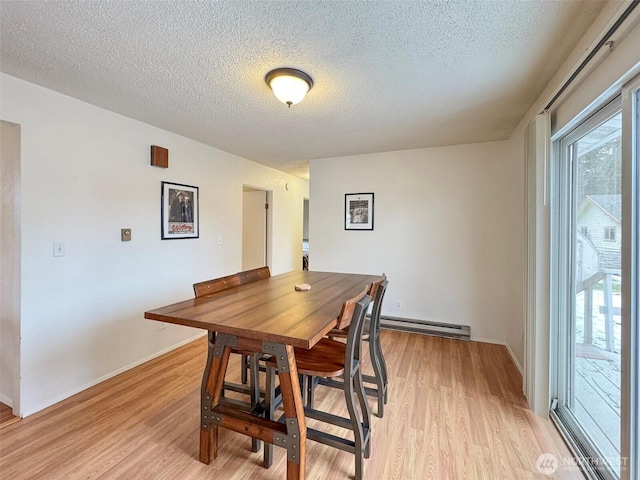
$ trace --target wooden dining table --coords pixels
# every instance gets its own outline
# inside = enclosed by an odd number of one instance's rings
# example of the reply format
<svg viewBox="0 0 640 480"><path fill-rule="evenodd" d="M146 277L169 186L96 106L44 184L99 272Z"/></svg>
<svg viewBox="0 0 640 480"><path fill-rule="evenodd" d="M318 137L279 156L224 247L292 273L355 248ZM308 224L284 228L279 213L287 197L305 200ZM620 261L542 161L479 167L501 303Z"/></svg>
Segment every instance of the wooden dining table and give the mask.
<svg viewBox="0 0 640 480"><path fill-rule="evenodd" d="M284 448L287 452L287 479L304 479L306 460L306 427L302 398L293 348L310 349L328 332L334 327L344 301L357 295L368 285L379 280L382 276L326 272L295 271L274 276L201 297L191 299L145 312L144 316L148 319L205 329L209 331L208 355L201 386L201 404L199 460L207 464L218 455L218 428L223 427ZM284 423L271 420L221 401L225 375L232 348L275 356L277 365L284 412ZM307 291L297 291L294 287L298 284L308 284L312 287Z"/></svg>

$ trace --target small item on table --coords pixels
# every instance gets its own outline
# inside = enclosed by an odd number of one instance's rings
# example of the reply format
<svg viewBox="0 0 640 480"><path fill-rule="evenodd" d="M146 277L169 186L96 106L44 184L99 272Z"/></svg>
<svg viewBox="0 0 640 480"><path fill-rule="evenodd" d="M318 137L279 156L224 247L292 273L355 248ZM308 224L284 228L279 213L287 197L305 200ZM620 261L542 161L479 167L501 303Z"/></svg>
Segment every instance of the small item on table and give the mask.
<svg viewBox="0 0 640 480"><path fill-rule="evenodd" d="M305 283L303 284L296 284L295 286L295 290L298 291L306 291L310 290L311 286L310 284Z"/></svg>

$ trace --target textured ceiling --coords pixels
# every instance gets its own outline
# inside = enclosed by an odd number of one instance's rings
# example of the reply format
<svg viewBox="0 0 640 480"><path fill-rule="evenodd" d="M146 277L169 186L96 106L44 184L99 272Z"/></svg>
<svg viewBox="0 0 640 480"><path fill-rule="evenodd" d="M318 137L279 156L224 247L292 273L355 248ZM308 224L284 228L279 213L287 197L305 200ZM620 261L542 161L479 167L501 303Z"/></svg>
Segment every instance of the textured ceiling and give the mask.
<svg viewBox="0 0 640 480"><path fill-rule="evenodd" d="M307 177L309 159L504 139L508 137L602 8L604 2L558 0L350 1L8 1L0 1L0 71L298 176ZM303 102L289 109L275 99L263 78L270 69L287 66L302 69L313 77L315 85Z"/></svg>

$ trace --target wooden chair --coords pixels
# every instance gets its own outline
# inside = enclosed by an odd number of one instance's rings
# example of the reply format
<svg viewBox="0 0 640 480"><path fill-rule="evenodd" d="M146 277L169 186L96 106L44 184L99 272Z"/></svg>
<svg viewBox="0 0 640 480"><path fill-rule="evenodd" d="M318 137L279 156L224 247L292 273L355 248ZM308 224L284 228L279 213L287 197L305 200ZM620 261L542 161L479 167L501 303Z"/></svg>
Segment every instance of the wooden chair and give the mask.
<svg viewBox="0 0 640 480"><path fill-rule="evenodd" d="M252 410L260 404L259 375L258 359L262 355L242 350L232 349L232 353L236 353L242 355L241 371L242 383L246 385L249 380L249 387L229 382L225 382L224 389L246 394L250 396L250 402ZM248 277L253 281L270 276L269 267L262 267L258 273L241 272L237 274L197 283L193 285L194 292L196 298L206 295L215 293L238 286L244 283L248 283ZM260 448L260 443L257 439L252 439L252 450L256 453ZM215 332L209 332L209 349L215 344ZM248 372L251 374L248 380Z"/></svg>
<svg viewBox="0 0 640 480"><path fill-rule="evenodd" d="M268 266L266 266L244 271L237 273L238 278L241 285L251 283L266 278L270 278L270 270ZM257 361L260 356L256 356L252 359L250 355L242 355L241 380L243 384L247 384L248 378L248 374L251 370L250 362L255 359L256 369L258 365Z"/></svg>
<svg viewBox="0 0 640 480"><path fill-rule="evenodd" d="M344 376L343 389L350 418L342 417L308 407L304 410L307 417L354 431L354 441L307 427L307 438L355 454L355 464L356 480L362 480L364 458L368 458L370 453L370 414L362 378L360 355L362 331L366 314L371 298L367 294L369 286L357 296L344 303L338 321L338 328L348 329L347 343L325 338L321 339L311 350L295 348L295 358L298 372L306 380L319 376L326 377ZM275 377L276 361L271 359L267 361L267 386L265 394L266 416L272 419L277 404L276 399ZM267 468L272 464L273 454L273 445L265 443L264 464ZM354 392L358 399L359 409L354 398ZM283 416L279 421L285 421Z"/></svg>
<svg viewBox="0 0 640 480"><path fill-rule="evenodd" d="M380 342L380 318L382 305L388 284L387 277L383 273L383 279L373 284L369 293L373 300L373 306L371 316L365 320L363 331L363 340L368 342L370 359L375 375L363 375L363 381L370 384L375 384L376 388L365 387L366 394L377 397L377 417L384 417L384 406L387 402L388 378L386 363ZM336 327L329 332L327 336L332 339L339 338L346 338L348 334L346 330L341 330ZM317 383L342 389L342 382L331 379L317 379ZM315 383L309 383L307 395L309 407L313 407Z"/></svg>
<svg viewBox="0 0 640 480"><path fill-rule="evenodd" d="M266 278L270 278L270 271L268 266L265 266L254 269L240 272L237 274L239 278L240 284L245 284L260 280Z"/></svg>
<svg viewBox="0 0 640 480"><path fill-rule="evenodd" d="M240 285L240 277L236 274L205 281L194 284L193 287L196 298L209 294L215 293L224 290Z"/></svg>
<svg viewBox="0 0 640 480"><path fill-rule="evenodd" d="M249 283L270 277L270 270L268 266L258 268L240 272L236 274L194 284L193 286L196 297L212 293L229 288ZM251 355L243 354L241 362L241 382L246 385L248 382L248 373L251 369L250 363L251 361Z"/></svg>
<svg viewBox="0 0 640 480"><path fill-rule="evenodd" d="M241 285L241 279L239 274L236 274L197 283L193 285L194 292L196 298L206 295L215 293ZM255 406L259 401L259 392L258 388L259 384L257 380L257 370L248 390L236 384L229 383L225 383L225 388L231 390L251 395L252 406ZM233 349L231 353L238 353L242 355L242 370L241 368L242 383L245 384L248 382L246 365L252 353ZM215 332L209 332L214 334L211 339L215 344Z"/></svg>

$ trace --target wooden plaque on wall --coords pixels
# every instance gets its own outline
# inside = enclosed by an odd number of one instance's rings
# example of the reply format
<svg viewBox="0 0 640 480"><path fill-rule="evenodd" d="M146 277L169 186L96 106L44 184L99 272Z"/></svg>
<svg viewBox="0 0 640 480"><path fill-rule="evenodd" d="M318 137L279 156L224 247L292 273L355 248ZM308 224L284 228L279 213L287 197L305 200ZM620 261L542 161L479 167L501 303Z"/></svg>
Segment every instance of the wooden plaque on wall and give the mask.
<svg viewBox="0 0 640 480"><path fill-rule="evenodd" d="M163 168L168 168L168 149L153 145L151 147L151 165Z"/></svg>

